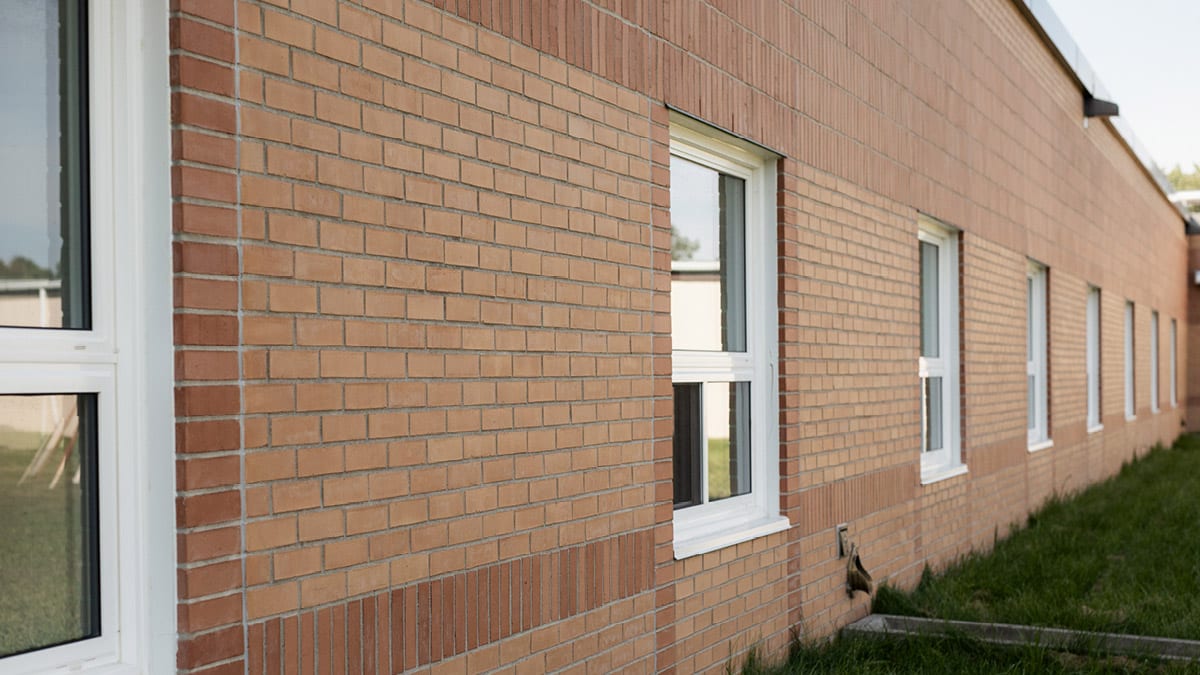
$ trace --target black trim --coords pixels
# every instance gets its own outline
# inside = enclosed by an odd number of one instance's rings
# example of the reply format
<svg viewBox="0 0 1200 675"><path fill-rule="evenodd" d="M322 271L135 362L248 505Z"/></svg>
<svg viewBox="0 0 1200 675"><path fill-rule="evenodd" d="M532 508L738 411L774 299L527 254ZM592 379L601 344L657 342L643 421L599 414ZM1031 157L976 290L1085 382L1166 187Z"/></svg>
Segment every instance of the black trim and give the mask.
<svg viewBox="0 0 1200 675"><path fill-rule="evenodd" d="M673 501L675 509L697 505L702 503L701 480L701 463L705 458L703 434L700 426L702 411L702 383L674 383L673 486Z"/></svg>
<svg viewBox="0 0 1200 675"><path fill-rule="evenodd" d="M1114 102L1096 98L1089 93L1085 93L1083 102L1084 116L1088 118L1097 117L1110 117L1119 115L1119 106Z"/></svg>
<svg viewBox="0 0 1200 675"><path fill-rule="evenodd" d="M763 152L769 153L779 158L786 157L786 154L752 139L706 120L671 104L664 102L664 106L670 111L704 126L716 130L737 140L753 146Z"/></svg>

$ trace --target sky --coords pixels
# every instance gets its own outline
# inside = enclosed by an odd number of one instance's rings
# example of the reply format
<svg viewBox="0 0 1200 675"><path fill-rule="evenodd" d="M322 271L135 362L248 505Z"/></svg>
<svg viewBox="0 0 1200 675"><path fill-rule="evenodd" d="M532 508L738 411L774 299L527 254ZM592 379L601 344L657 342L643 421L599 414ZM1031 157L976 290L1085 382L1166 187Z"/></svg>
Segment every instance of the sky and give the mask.
<svg viewBox="0 0 1200 675"><path fill-rule="evenodd" d="M0 169L0 233L0 260L7 261L16 256L26 257L51 270L57 265L61 247L59 235L57 167L58 148L57 135L52 136L49 130L58 126L57 92L57 82L48 82L51 60L57 58L56 3L41 3L36 0L0 0L5 3L0 26L0 71Z"/></svg>
<svg viewBox="0 0 1200 675"><path fill-rule="evenodd" d="M1164 171L1178 164L1187 170L1200 161L1200 0L1048 0L1115 103L1119 104L1121 117L1131 126L1135 135Z"/></svg>

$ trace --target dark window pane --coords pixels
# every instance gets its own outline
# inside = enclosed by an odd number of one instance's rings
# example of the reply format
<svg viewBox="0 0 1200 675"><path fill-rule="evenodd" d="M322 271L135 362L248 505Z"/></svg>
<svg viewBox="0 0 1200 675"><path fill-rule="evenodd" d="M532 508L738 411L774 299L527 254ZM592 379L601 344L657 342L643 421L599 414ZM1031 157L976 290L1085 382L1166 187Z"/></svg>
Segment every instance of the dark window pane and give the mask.
<svg viewBox="0 0 1200 675"><path fill-rule="evenodd" d="M69 395L0 395L0 520L0 657L99 636L99 558L97 505L96 398L94 394Z"/></svg>
<svg viewBox="0 0 1200 675"><path fill-rule="evenodd" d="M750 390L748 382L717 382L705 384L705 430L707 439L708 497L711 502L729 497L747 494L751 491L751 477L752 471L750 449Z"/></svg>
<svg viewBox="0 0 1200 675"><path fill-rule="evenodd" d="M0 25L0 326L90 329L90 263L87 220L87 174L85 28L84 12L78 0L12 0L5 4Z"/></svg>
<svg viewBox="0 0 1200 675"><path fill-rule="evenodd" d="M672 326L673 348L679 350L728 351L746 352L745 181L678 157L671 157L672 287Z"/></svg>
<svg viewBox="0 0 1200 675"><path fill-rule="evenodd" d="M674 388L674 426L673 451L674 508L698 505L702 499L700 491L701 483L700 473L703 442L701 427L701 383L675 383Z"/></svg>

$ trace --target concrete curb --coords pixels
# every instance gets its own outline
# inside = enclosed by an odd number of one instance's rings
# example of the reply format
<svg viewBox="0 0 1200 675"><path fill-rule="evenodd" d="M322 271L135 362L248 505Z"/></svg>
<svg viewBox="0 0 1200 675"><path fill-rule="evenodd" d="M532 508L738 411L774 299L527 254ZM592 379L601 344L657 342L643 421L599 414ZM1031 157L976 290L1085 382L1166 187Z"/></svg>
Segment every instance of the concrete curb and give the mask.
<svg viewBox="0 0 1200 675"><path fill-rule="evenodd" d="M1033 645L1062 650L1077 650L1181 660L1200 661L1200 641L1110 633L997 623L981 623L878 614L873 614L845 627L843 631L849 634L876 637L916 635L966 635L988 643L1011 645Z"/></svg>

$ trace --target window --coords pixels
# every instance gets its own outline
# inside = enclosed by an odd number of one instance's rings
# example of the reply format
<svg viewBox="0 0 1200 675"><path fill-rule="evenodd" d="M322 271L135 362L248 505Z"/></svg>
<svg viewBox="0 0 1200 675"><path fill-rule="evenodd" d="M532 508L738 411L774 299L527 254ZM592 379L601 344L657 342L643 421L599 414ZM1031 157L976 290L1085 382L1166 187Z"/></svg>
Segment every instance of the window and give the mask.
<svg viewBox="0 0 1200 675"><path fill-rule="evenodd" d="M1124 367L1125 371L1124 384L1125 413L1126 419L1134 419L1136 415L1134 350L1135 350L1134 321L1134 305L1130 300L1125 303L1124 324Z"/></svg>
<svg viewBox="0 0 1200 675"><path fill-rule="evenodd" d="M922 219L919 225L918 239L920 333L920 352L918 363L921 397L921 460L922 482L929 482L961 473L965 470L961 462L959 435L958 254L958 236L956 232L929 219Z"/></svg>
<svg viewBox="0 0 1200 675"><path fill-rule="evenodd" d="M1096 431L1102 428L1101 419L1101 397L1100 382L1101 374L1100 341L1101 330L1100 325L1101 290L1096 287L1089 287L1087 296L1086 317L1086 348L1087 424L1089 431Z"/></svg>
<svg viewBox="0 0 1200 675"><path fill-rule="evenodd" d="M774 179L774 156L681 117L671 128L671 270L674 407L673 463L675 554L679 559L787 528L787 518L779 515L778 477L777 346Z"/></svg>
<svg viewBox="0 0 1200 675"><path fill-rule="evenodd" d="M1027 352L1028 442L1031 450L1042 446L1049 440L1047 341L1047 269L1034 261L1029 261L1027 267Z"/></svg>
<svg viewBox="0 0 1200 675"><path fill-rule="evenodd" d="M1173 408L1177 407L1178 403L1177 384L1177 330L1176 319L1172 318L1170 324L1169 349L1169 365L1170 369L1169 380L1170 403Z"/></svg>
<svg viewBox="0 0 1200 675"><path fill-rule="evenodd" d="M172 457L161 449L172 447L169 199L166 94L165 8L127 6L124 0L88 4L83 0L12 0L0 21L0 208L0 514L0 671L11 674L48 671L160 672L174 668L174 525ZM151 659L151 634L172 645ZM142 20L155 28L142 34Z"/></svg>
<svg viewBox="0 0 1200 675"><path fill-rule="evenodd" d="M1159 346L1158 313L1155 309L1151 313L1150 336L1150 402L1152 412L1156 413L1160 411L1159 376Z"/></svg>

